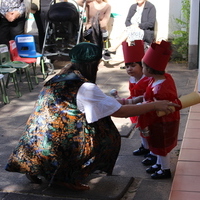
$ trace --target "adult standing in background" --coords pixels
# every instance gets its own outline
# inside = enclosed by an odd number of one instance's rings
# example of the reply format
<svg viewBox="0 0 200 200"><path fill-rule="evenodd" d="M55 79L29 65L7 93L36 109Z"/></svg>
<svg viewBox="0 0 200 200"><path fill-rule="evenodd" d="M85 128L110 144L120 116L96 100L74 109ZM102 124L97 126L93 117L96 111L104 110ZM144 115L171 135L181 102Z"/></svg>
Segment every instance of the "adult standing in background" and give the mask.
<svg viewBox="0 0 200 200"><path fill-rule="evenodd" d="M111 12L111 5L106 1L108 0L86 0L86 16L85 30L84 34L85 38L91 42L92 38L91 39L92 32L91 34L92 28L93 19L97 14L99 19L100 27L102 32L103 40L106 40L108 37L108 23L110 18ZM83 6L85 1L85 0L77 0L75 1L79 4L77 5Z"/></svg>
<svg viewBox="0 0 200 200"><path fill-rule="evenodd" d="M52 0L34 0L32 2L32 11L34 10L35 12L33 13L38 30L39 42L40 50L42 50L45 34L46 23L46 19L47 13L51 4Z"/></svg>
<svg viewBox="0 0 200 200"><path fill-rule="evenodd" d="M9 40L13 40L15 37L15 36L20 34L24 34L24 33L26 18L30 9L30 0L24 0L26 1L20 0L0 0L0 18L1 16L0 23L0 43L3 44L9 44Z"/></svg>
<svg viewBox="0 0 200 200"><path fill-rule="evenodd" d="M47 19L47 14L49 10L51 4L61 2L66 2L69 0L62 0L58 1L50 0L32 0L32 4L31 9L34 16L35 20L38 30L39 42L40 50L42 50L44 41L46 27Z"/></svg>
<svg viewBox="0 0 200 200"><path fill-rule="evenodd" d="M132 5L129 10L125 23L126 27L130 27L130 32L135 32L135 30L139 29L140 32L142 32L142 38L145 43L145 45L149 47L152 42L153 42L154 38L154 30L156 19L156 10L154 5L146 0L136 0L137 3ZM132 41L132 39L131 38L128 40ZM130 37L132 36L128 35L128 37ZM134 35L133 38L134 40Z"/></svg>
<svg viewBox="0 0 200 200"><path fill-rule="evenodd" d="M122 43L123 42L127 40L131 42L135 40L143 40L145 45L145 49L146 49L150 46L154 39L154 31L156 19L156 10L154 5L148 1L146 0L136 0L136 3L130 6L128 14L127 17L125 21L126 29L125 29L117 40L113 42L113 45L109 48L108 49L106 53L107 56L110 56L111 53L115 54L117 49Z"/></svg>

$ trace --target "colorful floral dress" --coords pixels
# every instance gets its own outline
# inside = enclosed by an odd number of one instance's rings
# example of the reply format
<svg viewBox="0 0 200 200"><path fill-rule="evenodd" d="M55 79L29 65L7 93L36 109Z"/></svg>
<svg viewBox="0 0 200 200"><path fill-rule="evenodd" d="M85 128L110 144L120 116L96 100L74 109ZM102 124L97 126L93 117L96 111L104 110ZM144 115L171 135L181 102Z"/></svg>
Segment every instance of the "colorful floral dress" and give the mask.
<svg viewBox="0 0 200 200"><path fill-rule="evenodd" d="M76 103L76 95L81 85L88 81L82 77L78 71L75 71L70 73L56 76L47 82L41 91L33 111L28 120L23 134L20 139L18 144L9 158L6 170L11 172L30 173L34 175L39 175L43 176L50 181L57 180L69 183L75 183L76 181L80 181L96 170L101 170L111 174L119 153L121 140L117 129L109 116L101 119L96 122L90 124L86 121L85 114L78 109Z"/></svg>

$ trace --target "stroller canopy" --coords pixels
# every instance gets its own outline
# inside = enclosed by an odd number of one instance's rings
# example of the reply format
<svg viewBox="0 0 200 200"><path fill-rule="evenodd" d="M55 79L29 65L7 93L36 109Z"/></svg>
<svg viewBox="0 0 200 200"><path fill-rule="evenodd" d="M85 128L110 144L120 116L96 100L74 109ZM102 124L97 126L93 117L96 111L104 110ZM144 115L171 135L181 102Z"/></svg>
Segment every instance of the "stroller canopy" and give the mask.
<svg viewBox="0 0 200 200"><path fill-rule="evenodd" d="M47 16L49 21L54 22L61 22L70 21L74 23L77 23L79 20L79 13L76 7L72 3L66 2L59 2L61 3L56 3L50 6L50 8Z"/></svg>

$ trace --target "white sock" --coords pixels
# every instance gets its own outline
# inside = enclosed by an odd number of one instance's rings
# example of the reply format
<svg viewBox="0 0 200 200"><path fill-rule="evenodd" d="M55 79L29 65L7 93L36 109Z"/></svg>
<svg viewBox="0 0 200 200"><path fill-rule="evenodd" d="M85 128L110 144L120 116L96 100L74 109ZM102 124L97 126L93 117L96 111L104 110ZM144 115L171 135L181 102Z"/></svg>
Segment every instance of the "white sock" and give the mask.
<svg viewBox="0 0 200 200"><path fill-rule="evenodd" d="M153 164L155 165L151 166L153 168L158 168L158 164Z"/></svg>
<svg viewBox="0 0 200 200"><path fill-rule="evenodd" d="M161 169L164 170L166 169L170 169L170 155L169 152L166 156L162 156L158 155L159 160L161 165Z"/></svg>
<svg viewBox="0 0 200 200"><path fill-rule="evenodd" d="M155 173L159 174L162 174L163 172L164 171L160 170Z"/></svg>
<svg viewBox="0 0 200 200"><path fill-rule="evenodd" d="M154 156L158 156L155 154L154 154L151 150L150 153L150 154Z"/></svg>
<svg viewBox="0 0 200 200"><path fill-rule="evenodd" d="M145 149L149 149L149 146L146 138L141 137L141 142L143 146Z"/></svg>
<svg viewBox="0 0 200 200"><path fill-rule="evenodd" d="M156 164L161 165L160 156L156 155L157 156L157 160ZM155 154L154 153L154 155L155 155Z"/></svg>

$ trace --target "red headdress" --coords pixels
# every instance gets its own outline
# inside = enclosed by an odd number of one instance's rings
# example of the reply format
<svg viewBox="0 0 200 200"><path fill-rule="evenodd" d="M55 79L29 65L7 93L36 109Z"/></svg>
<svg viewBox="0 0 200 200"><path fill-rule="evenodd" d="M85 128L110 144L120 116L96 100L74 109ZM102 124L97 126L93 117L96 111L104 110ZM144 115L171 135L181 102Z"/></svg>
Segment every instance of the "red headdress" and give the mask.
<svg viewBox="0 0 200 200"><path fill-rule="evenodd" d="M124 62L126 63L141 62L142 59L144 55L144 44L143 40L135 40L133 44L130 47L127 42L123 42L122 45L124 57Z"/></svg>
<svg viewBox="0 0 200 200"><path fill-rule="evenodd" d="M162 40L160 44L154 43L151 44L151 45L145 54L142 60L144 63L153 69L157 70L158 71L165 71L165 69L172 53L171 47L171 43L166 41Z"/></svg>

